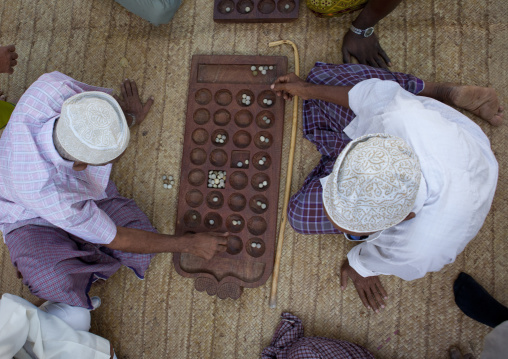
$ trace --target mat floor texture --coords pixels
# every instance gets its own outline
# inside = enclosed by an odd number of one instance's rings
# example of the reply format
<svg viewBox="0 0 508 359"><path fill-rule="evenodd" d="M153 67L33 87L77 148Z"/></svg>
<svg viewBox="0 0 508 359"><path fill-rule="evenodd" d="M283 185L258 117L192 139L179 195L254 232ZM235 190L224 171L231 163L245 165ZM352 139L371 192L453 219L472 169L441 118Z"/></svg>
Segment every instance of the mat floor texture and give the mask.
<svg viewBox="0 0 508 359"><path fill-rule="evenodd" d="M447 349L453 344L478 356L489 328L464 316L454 304L451 284L461 270L470 273L503 303L508 305L508 195L507 124L496 129L468 114L487 134L500 165L500 175L494 203L481 231L454 263L419 280L406 282L394 277L381 277L390 296L387 307L379 314L367 312L350 282L346 291L341 292L336 272L351 246L341 236L328 235L312 236L299 235L287 227L281 267L278 307L268 308L269 283L254 289L246 289L239 300L222 300L194 290L193 280L181 277L174 271L171 254L160 254L154 260L143 282L125 267L104 284L92 288L92 294L101 296L104 305L92 314L92 332L111 340L119 358L255 358L270 341L282 311L292 312L303 320L307 335L345 339L367 347L378 358L448 358ZM85 83L113 88L119 93L119 82L127 77L137 80L143 98L154 95L155 103L147 120L133 132L127 154L114 166L113 179L124 196L135 199L160 232L172 234L175 228L178 188L169 191L162 188L161 175L180 173L190 62L193 54L288 55L290 70L294 69L293 52L289 46L269 48L268 42L283 39L293 40L300 49L302 75L306 76L316 61L341 63L341 39L355 15L331 19L320 19L311 14L302 2L298 21L285 24L218 24L213 22L213 0L185 0L170 25L156 27L128 12L112 0L1 0L0 5L0 44L15 44L20 57L14 75L0 75L0 87L12 99L19 98L27 87L44 73L57 70ZM393 70L411 73L429 81L448 81L496 88L503 103L508 105L508 3L504 0L406 1L376 27L381 44L393 61ZM311 143L301 139L301 121L295 156L292 194L296 191L320 158ZM8 292L38 302L16 276L6 245L0 245L0 292ZM286 120L283 150L288 154L292 106L286 106ZM287 157L283 159L280 204L281 208Z"/></svg>

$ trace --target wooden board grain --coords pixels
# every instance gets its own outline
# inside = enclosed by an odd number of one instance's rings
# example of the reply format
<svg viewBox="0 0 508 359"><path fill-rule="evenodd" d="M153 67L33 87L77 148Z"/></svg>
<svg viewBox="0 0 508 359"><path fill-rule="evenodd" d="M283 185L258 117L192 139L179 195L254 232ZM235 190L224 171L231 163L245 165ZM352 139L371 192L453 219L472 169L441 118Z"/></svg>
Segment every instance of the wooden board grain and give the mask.
<svg viewBox="0 0 508 359"><path fill-rule="evenodd" d="M272 271L275 247L282 148L284 109L284 101L270 90L270 84L287 71L287 58L278 56L211 56L195 55L192 60L182 161L176 233L218 231L230 233L227 252L219 254L208 261L190 254L174 254L174 266L181 276L196 278L195 288L221 298L239 298L244 287L257 287L265 283ZM225 188L210 188L208 181L209 171L226 171ZM242 103L242 94L251 96L251 103L247 105ZM226 135L225 143L216 143L217 134ZM265 76L257 69L268 66ZM271 105L264 104L264 98L274 101ZM253 73L251 66L256 66L257 75ZM262 188L258 186L265 181L268 185ZM264 210L258 202L268 205ZM264 121L264 116L271 120L269 124ZM258 163L264 156L266 160L263 164ZM262 142L261 137L267 138L269 142ZM233 225L240 220L241 225ZM253 243L261 247L252 247Z"/></svg>
<svg viewBox="0 0 508 359"><path fill-rule="evenodd" d="M299 15L299 10L300 0L214 0L214 21L219 22L237 22L288 22L296 20Z"/></svg>

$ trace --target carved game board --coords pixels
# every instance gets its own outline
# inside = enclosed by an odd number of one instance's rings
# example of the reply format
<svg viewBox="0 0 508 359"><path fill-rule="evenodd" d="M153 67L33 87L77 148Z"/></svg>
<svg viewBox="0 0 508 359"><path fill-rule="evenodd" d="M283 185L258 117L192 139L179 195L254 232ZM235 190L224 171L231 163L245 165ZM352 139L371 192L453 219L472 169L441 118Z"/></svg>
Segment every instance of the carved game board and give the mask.
<svg viewBox="0 0 508 359"><path fill-rule="evenodd" d="M287 22L296 20L299 15L299 10L300 0L214 0L214 21L219 22Z"/></svg>

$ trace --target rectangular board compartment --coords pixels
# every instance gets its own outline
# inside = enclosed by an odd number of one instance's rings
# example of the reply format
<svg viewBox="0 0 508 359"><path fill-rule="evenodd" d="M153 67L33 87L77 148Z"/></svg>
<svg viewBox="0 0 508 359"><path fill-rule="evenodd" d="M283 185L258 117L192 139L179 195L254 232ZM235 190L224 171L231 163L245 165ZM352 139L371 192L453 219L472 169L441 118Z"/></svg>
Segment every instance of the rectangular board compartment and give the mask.
<svg viewBox="0 0 508 359"><path fill-rule="evenodd" d="M187 102L187 110L181 171L176 230L176 234L222 231L230 233L226 252L218 254L208 261L188 253L175 253L173 259L176 270L181 276L195 278L195 289L222 298L239 298L244 287L253 288L263 285L272 273L275 249L284 118L284 100L271 91L270 84L287 71L287 58L279 56L203 55L193 55ZM219 171L226 171L225 189L209 187L209 173L217 175ZM251 97L251 103L247 105L241 102L244 94ZM264 76L258 67L267 68ZM252 66L256 66L257 75L253 73Z"/></svg>
<svg viewBox="0 0 508 359"><path fill-rule="evenodd" d="M219 22L231 22L235 23L248 22L254 23L265 22L269 23L282 22L288 22L296 20L299 15L300 0L214 0L214 21ZM246 11L247 7L250 11Z"/></svg>

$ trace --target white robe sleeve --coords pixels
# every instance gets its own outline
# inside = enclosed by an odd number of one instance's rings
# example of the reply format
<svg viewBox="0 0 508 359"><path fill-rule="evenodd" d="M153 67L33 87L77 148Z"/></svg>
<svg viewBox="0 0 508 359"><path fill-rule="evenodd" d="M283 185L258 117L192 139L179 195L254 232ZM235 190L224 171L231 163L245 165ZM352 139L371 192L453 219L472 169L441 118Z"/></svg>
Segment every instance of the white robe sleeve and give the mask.
<svg viewBox="0 0 508 359"><path fill-rule="evenodd" d="M0 302L0 358L27 358L27 353L23 348L26 344L38 358L53 359L110 359L110 344L108 340L85 331L77 331L73 329L60 319L55 316L42 311L32 304L22 298L9 294L4 294Z"/></svg>

